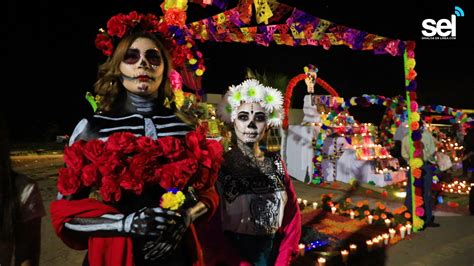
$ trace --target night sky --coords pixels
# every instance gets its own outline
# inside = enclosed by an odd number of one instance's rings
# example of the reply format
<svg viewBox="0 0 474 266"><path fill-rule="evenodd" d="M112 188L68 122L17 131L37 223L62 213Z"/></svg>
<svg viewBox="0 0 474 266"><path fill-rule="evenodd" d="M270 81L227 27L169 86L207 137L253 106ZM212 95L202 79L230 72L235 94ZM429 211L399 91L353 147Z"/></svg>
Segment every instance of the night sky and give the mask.
<svg viewBox="0 0 474 266"><path fill-rule="evenodd" d="M8 37L2 44L3 55L7 58L8 77L4 77L2 96L2 110L7 112L13 140L21 141L42 140L53 132L58 135L71 133L76 123L83 117L92 114L92 109L84 98L86 92L91 90L96 77L97 66L104 58L94 46L94 41L98 28L105 27L108 18L120 12L127 13L132 10L160 13L159 4L163 1L141 0L55 1L33 1L29 2L8 0L7 16L3 16L0 30ZM418 88L421 104L439 104L459 108L474 108L473 94L474 84L472 63L474 59L472 31L474 12L472 1L462 0L420 1L403 1L287 0L282 2L338 24L396 39L416 41L416 65ZM210 93L222 93L229 85L241 82L247 66L261 72L285 74L290 78L301 73L304 66L311 63L319 67L319 76L334 87L342 97L358 96L365 93L382 95L390 97L404 93L403 58L386 55L375 55L370 51L354 51L345 46L334 46L328 51L315 46L297 47L280 46L272 43L269 48L252 44L224 43L197 43L204 56L207 69L203 79L203 89ZM457 17L457 40L421 40L422 21L427 18L437 20L452 17L455 5L464 9L465 17ZM190 3L188 13L188 23L222 12L213 6L206 8ZM383 109L374 107L365 110L353 109L355 118L366 122L367 114L380 114ZM301 105L303 94L303 86L294 93L294 107ZM6 87L7 78L13 87ZM19 109L28 114L19 115ZM20 79L12 78L19 75Z"/></svg>

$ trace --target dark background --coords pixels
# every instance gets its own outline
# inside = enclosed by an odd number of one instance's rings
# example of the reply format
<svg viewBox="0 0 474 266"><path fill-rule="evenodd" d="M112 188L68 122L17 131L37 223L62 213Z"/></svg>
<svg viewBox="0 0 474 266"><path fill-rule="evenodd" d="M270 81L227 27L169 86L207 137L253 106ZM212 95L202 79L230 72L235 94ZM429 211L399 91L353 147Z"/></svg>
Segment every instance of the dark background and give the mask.
<svg viewBox="0 0 474 266"><path fill-rule="evenodd" d="M79 119L92 113L92 109L84 98L86 91L93 92L92 85L95 81L97 65L105 59L93 45L98 28L105 27L108 18L120 12L127 13L132 10L161 13L160 5L162 1L142 0L56 1L41 0L28 2L8 0L6 11L1 24L2 36L8 37L2 43L4 66L7 70L1 87L2 111L7 113L11 130L12 139L16 141L28 141L49 140L56 135L70 134ZM474 80L471 73L474 69L472 65L474 43L471 37L474 13L471 0L405 1L288 0L282 2L338 24L396 39L416 41L416 65L418 88L421 104L438 104L458 108L474 108L473 96ZM402 57L393 57L389 55L375 55L370 51L355 51L345 46L332 46L328 51L319 46L291 47L271 44L269 48L252 44L224 43L197 43L204 56L207 69L203 78L203 89L209 93L222 93L231 84L241 83L247 67L263 72L284 74L290 78L302 72L304 66L310 63L319 66L319 76L334 87L342 97L358 96L365 93L383 95L389 97L405 93ZM457 40L421 40L422 21L427 18L438 20L444 18L450 19L456 5L464 9L465 17L457 17ZM189 4L188 23L222 12L217 8ZM384 109L380 107L350 109L354 116L362 122L380 119ZM295 90L293 99L294 107L300 107L305 89L301 86ZM236 1L230 1L229 8L234 7Z"/></svg>

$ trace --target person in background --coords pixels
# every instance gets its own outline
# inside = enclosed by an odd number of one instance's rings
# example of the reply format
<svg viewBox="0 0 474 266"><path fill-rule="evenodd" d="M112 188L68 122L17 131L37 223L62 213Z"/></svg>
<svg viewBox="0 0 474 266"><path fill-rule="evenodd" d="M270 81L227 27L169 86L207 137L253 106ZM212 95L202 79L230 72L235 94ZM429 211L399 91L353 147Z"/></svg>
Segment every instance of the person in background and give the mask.
<svg viewBox="0 0 474 266"><path fill-rule="evenodd" d="M16 172L12 169L10 159L10 150L8 138L6 121L4 117L0 114L0 219L0 265L11 265L14 261L14 265L31 266L39 265L41 238L41 225L42 219L46 214L39 188L36 182L30 178L22 174Z"/></svg>
<svg viewBox="0 0 474 266"><path fill-rule="evenodd" d="M156 15L131 12L127 15L120 14L111 18L108 23L108 33L120 31L118 43L111 43L107 34L99 34L95 44L109 57L99 68L95 90L100 99L98 112L91 117L82 119L75 128L70 140L71 148L75 144L91 147L90 152L99 156L98 149L115 145L119 148L128 145L127 139L141 136L139 145L145 149L160 144L146 156L139 154L132 159L143 163L136 169L124 168L114 152L103 155L106 163L98 163L96 171L88 172L81 168L82 176L80 181L59 182L69 178L58 179L59 196L51 205L52 222L58 236L69 246L75 249L89 249L83 265L202 265L202 256L196 236L193 222L205 215L212 215L217 206L218 198L214 185L219 167L222 148L219 142L199 138L197 133L192 136L192 126L181 119L174 104L165 108L165 99L171 99L170 75L172 71L172 59L164 45L165 41L158 32L160 23ZM164 182L175 182L170 178L178 171L195 171L196 167L203 171L188 179L183 179L181 186L195 192L185 195L191 201L182 208L164 208L162 195L171 195L171 202L182 203L176 191L166 191L163 186ZM210 160L204 170L200 165L180 161L179 168L165 160L154 159L165 153L172 157L174 152L179 156L187 155L188 151L183 151L184 143L192 142L201 148L213 146L204 159ZM83 182L87 174L100 175L102 185L100 190ZM82 182L80 187L70 192L66 187L75 182ZM109 190L115 191L115 197L105 198ZM158 165L156 170L149 172L150 164ZM115 139L110 143L111 136L124 136ZM193 155L202 151L195 148ZM184 176L175 176L178 181ZM113 182L120 179L119 184Z"/></svg>
<svg viewBox="0 0 474 266"><path fill-rule="evenodd" d="M273 153L262 151L258 142L263 138L266 130L274 126L280 126L282 122L282 96L280 92L273 88L261 85L257 79L248 79L239 85L230 87L217 113L222 120L233 124L236 138L232 148L224 156L224 160L217 184L218 191L220 196L220 212L217 216L219 232L214 232L214 237L220 233L224 241L215 241L219 249L226 243L238 260L232 261L232 256L226 256L218 263L214 261L208 265L238 265L245 262L254 265L288 265L296 255L301 234L301 221L300 212L294 188L279 153Z"/></svg>
<svg viewBox="0 0 474 266"><path fill-rule="evenodd" d="M436 161L435 157L436 147L435 141L431 133L427 127L426 123L423 123L421 142L423 146L422 150L423 154L423 165L421 168L423 173L422 177L423 181L423 191L424 213L424 227L439 227L440 225L434 222L435 217L432 210L434 205L434 201L432 192L433 178L436 167ZM406 162L410 162L409 153L410 149L408 140L409 136L408 131L403 138L401 150L402 156ZM405 201L405 206L410 210L412 210L411 183L413 182L412 177L409 173L407 176L407 195Z"/></svg>

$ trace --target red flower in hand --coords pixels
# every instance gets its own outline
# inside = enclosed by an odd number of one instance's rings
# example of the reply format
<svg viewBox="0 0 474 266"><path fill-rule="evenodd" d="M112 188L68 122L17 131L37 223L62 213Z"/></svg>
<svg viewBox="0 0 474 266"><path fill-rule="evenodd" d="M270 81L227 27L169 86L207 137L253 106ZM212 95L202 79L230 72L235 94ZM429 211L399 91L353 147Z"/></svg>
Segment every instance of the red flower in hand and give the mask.
<svg viewBox="0 0 474 266"><path fill-rule="evenodd" d="M126 154L133 153L136 149L136 141L137 137L133 134L128 132L119 132L111 135L109 137L106 143L106 150L116 152L120 152Z"/></svg>
<svg viewBox="0 0 474 266"><path fill-rule="evenodd" d="M78 176L78 172L77 172L70 168L63 168L59 170L59 175L57 183L57 187L59 192L63 195L70 195L76 192L77 190L80 186L80 184Z"/></svg>
<svg viewBox="0 0 474 266"><path fill-rule="evenodd" d="M106 177L102 178L102 184L99 191L102 197L105 201L109 201L113 200L115 201L119 201L121 197L121 191L118 180L114 177Z"/></svg>
<svg viewBox="0 0 474 266"><path fill-rule="evenodd" d="M180 157L184 149L180 140L176 138L172 137L162 137L157 140L157 144L160 146L163 151L163 155L167 158L171 160L178 159L176 158Z"/></svg>
<svg viewBox="0 0 474 266"><path fill-rule="evenodd" d="M130 173L125 173L120 180L120 187L124 188L125 190L129 190L138 195L142 194L144 184L143 180L139 178L133 177L134 176Z"/></svg>
<svg viewBox="0 0 474 266"><path fill-rule="evenodd" d="M87 186L94 186L98 184L101 176L99 171L96 165L92 164L88 164L90 165L85 166L82 171L82 177L81 179L84 185Z"/></svg>
<svg viewBox="0 0 474 266"><path fill-rule="evenodd" d="M105 143L104 141L96 139L89 141L85 144L84 151L84 155L87 159L93 163L97 163L101 160L101 156L104 151Z"/></svg>
<svg viewBox="0 0 474 266"><path fill-rule="evenodd" d="M81 140L68 147L64 150L64 160L67 166L72 169L76 172L79 172L85 164L86 162L85 158L86 159L83 155L83 149L86 142L82 140Z"/></svg>

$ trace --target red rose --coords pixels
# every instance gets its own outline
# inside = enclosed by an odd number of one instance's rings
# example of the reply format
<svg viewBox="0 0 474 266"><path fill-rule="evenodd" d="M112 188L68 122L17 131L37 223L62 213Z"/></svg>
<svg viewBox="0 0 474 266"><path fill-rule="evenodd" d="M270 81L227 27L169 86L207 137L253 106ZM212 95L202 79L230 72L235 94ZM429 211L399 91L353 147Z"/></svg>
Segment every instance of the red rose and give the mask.
<svg viewBox="0 0 474 266"><path fill-rule="evenodd" d="M157 156L161 156L162 154L162 150L160 146L158 145L156 141L150 138L145 136L140 136L136 141L137 148L137 152L143 153L153 153Z"/></svg>
<svg viewBox="0 0 474 266"><path fill-rule="evenodd" d="M198 167L196 159L189 158L181 161L169 163L160 167L155 173L155 174L159 181L160 186L165 189L175 188L182 189L188 182L191 176L197 171Z"/></svg>
<svg viewBox="0 0 474 266"><path fill-rule="evenodd" d="M121 197L121 191L118 180L114 178L113 178L106 177L102 178L102 184L99 191L102 197L105 201L109 201L113 200L115 201L119 201Z"/></svg>
<svg viewBox="0 0 474 266"><path fill-rule="evenodd" d="M121 157L120 158L119 153L104 153L102 157L101 156L102 161L101 161L99 166L98 167L100 174L103 176L117 175L119 176L123 174L124 174L127 169L127 164L125 160Z"/></svg>
<svg viewBox="0 0 474 266"><path fill-rule="evenodd" d="M143 15L140 21L141 26L148 31L153 32L154 32L158 31L159 25L159 21L155 14L148 14L147 15Z"/></svg>
<svg viewBox="0 0 474 266"><path fill-rule="evenodd" d="M138 21L142 20L141 19L141 17L136 11L132 11L126 16L124 16L124 22L127 26L132 27L136 26Z"/></svg>
<svg viewBox="0 0 474 266"><path fill-rule="evenodd" d="M65 148L64 153L64 160L67 166L68 167L73 169L74 171L79 172L85 164L86 163L86 159L83 154L83 149L86 142L82 140L76 142L71 146Z"/></svg>
<svg viewBox="0 0 474 266"><path fill-rule="evenodd" d="M120 187L124 188L125 190L129 190L138 195L140 195L142 193L144 184L143 180L139 178L133 177L131 173L125 173L120 180Z"/></svg>
<svg viewBox="0 0 474 266"><path fill-rule="evenodd" d="M106 143L106 150L116 152L120 152L126 154L133 153L136 149L136 141L137 137L132 133L128 132L118 132L111 135L110 135Z"/></svg>
<svg viewBox="0 0 474 266"><path fill-rule="evenodd" d="M112 39L109 37L101 33L98 33L95 40L95 47L102 51L104 55L109 56L111 56L113 52L114 48L113 46Z"/></svg>
<svg viewBox="0 0 474 266"><path fill-rule="evenodd" d="M93 164L89 164L82 169L82 179L81 177L82 183L86 186L91 186L95 185L99 183L100 173L98 170L97 166Z"/></svg>
<svg viewBox="0 0 474 266"><path fill-rule="evenodd" d="M57 183L57 187L59 192L64 195L70 195L76 192L77 190L80 186L79 177L79 173L70 168L63 168L59 170L59 175Z"/></svg>
<svg viewBox="0 0 474 266"><path fill-rule="evenodd" d="M155 171L158 166L158 162L156 157L157 156L151 153L139 153L131 158L129 164L129 171L134 178L138 178L142 179L146 182L152 181L155 174Z"/></svg>
<svg viewBox="0 0 474 266"><path fill-rule="evenodd" d="M88 141L85 145L84 150L84 154L86 158L90 161L94 163L98 163L100 161L102 153L104 152L105 142L101 141L103 140L93 139L95 140Z"/></svg>
<svg viewBox="0 0 474 266"><path fill-rule="evenodd" d="M111 17L107 23L107 27L108 29L107 33L111 36L116 36L120 38L122 38L125 34L127 32L128 28L125 22L127 18L124 14L119 14L115 16Z"/></svg>
<svg viewBox="0 0 474 266"><path fill-rule="evenodd" d="M200 134L195 131L190 131L192 132L187 133L185 139L188 150L189 151L193 154L193 156L199 160L201 156L201 150L200 143L203 139L204 138Z"/></svg>
<svg viewBox="0 0 474 266"><path fill-rule="evenodd" d="M157 143L163 151L163 156L164 156L169 159L173 160L179 157L182 153L184 149L183 148L181 140L178 139L174 137L162 137L157 140Z"/></svg>

